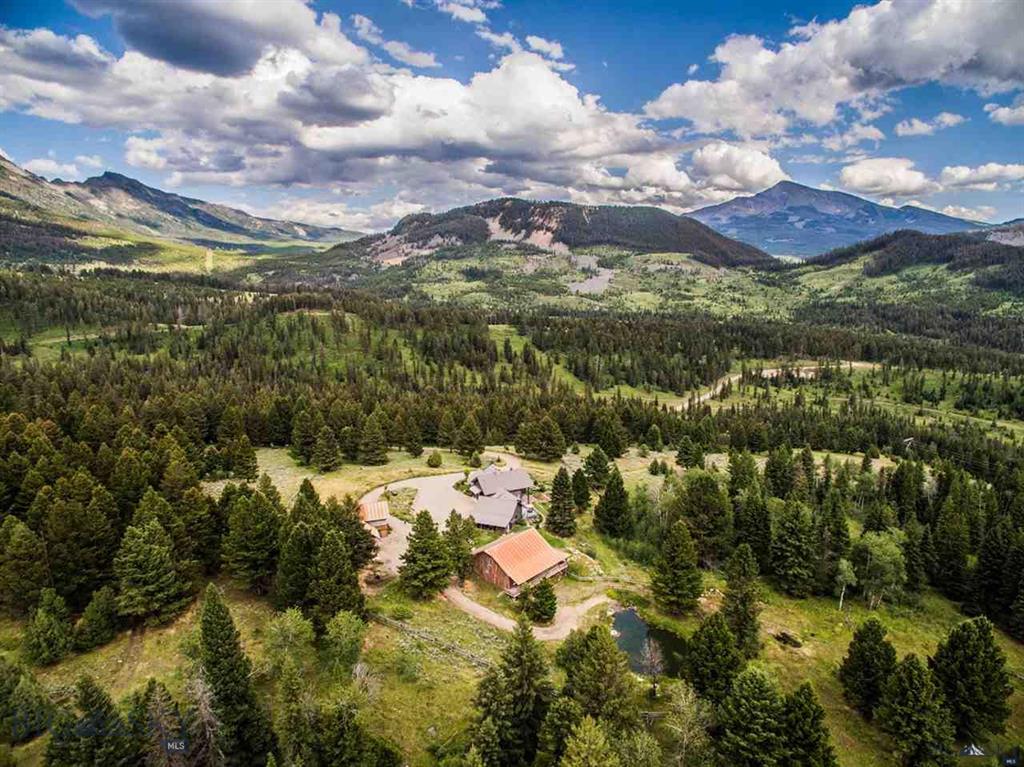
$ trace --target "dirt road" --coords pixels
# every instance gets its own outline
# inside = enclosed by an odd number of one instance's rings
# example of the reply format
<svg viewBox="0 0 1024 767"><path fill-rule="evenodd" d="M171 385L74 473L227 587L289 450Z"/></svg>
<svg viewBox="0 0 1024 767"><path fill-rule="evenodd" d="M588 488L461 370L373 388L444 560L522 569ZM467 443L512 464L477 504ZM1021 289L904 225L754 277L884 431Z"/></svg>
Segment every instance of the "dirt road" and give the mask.
<svg viewBox="0 0 1024 767"><path fill-rule="evenodd" d="M610 598L602 593L575 604L559 604L554 621L549 626L534 626L533 631L535 638L544 641L552 641L565 639L573 629L578 628L585 615L599 605L613 602ZM476 602L455 586L451 586L444 591L444 596L449 602L465 612L490 625L502 630L510 632L515 628L515 621Z"/></svg>

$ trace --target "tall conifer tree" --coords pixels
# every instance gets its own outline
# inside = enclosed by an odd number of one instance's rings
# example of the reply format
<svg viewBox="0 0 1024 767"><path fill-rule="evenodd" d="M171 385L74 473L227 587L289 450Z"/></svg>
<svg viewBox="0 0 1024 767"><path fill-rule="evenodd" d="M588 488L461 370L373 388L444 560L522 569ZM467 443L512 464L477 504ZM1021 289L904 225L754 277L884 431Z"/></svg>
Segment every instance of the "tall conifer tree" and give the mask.
<svg viewBox="0 0 1024 767"><path fill-rule="evenodd" d="M662 608L672 613L678 614L694 609L702 592L702 577L697 565L697 554L687 524L682 520L678 520L669 529L664 538L660 555L655 563L651 586L656 599Z"/></svg>
<svg viewBox="0 0 1024 767"><path fill-rule="evenodd" d="M558 536L569 537L576 533L576 524L570 476L564 466L559 469L552 483L551 496L547 517L545 521L546 527Z"/></svg>
<svg viewBox="0 0 1024 767"><path fill-rule="evenodd" d="M258 702L251 680L251 662L242 650L238 632L215 584L207 586L200 614L200 657L204 678L212 693L213 709L220 723L218 734L219 745L228 765L242 767L265 764L266 755L275 749L274 738L267 715Z"/></svg>

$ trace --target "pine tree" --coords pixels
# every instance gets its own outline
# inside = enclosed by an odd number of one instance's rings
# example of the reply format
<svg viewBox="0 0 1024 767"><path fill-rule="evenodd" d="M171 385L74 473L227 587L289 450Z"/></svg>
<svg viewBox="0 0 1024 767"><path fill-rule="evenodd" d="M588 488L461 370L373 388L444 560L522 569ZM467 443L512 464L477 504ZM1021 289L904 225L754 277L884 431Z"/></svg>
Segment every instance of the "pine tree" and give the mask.
<svg viewBox="0 0 1024 767"><path fill-rule="evenodd" d="M534 767L556 767L564 754L567 742L573 729L577 726L584 716L582 708L574 699L568 696L560 696L553 701L549 707L538 736L538 750Z"/></svg>
<svg viewBox="0 0 1024 767"><path fill-rule="evenodd" d="M745 662L725 619L719 611L705 617L690 639L687 656L688 678L700 694L710 700L717 703L722 701L728 693L736 676L743 668Z"/></svg>
<svg viewBox="0 0 1024 767"><path fill-rule="evenodd" d="M560 762L560 767L621 767L621 763L603 730L592 717L587 716L583 718L573 730L566 744L564 755Z"/></svg>
<svg viewBox="0 0 1024 767"><path fill-rule="evenodd" d="M212 708L220 723L218 735L219 745L228 765L242 767L265 764L266 754L274 749L274 740L267 716L258 703L251 682L251 663L242 650L238 632L216 586L211 583L207 588L200 614L200 657L205 681L212 694Z"/></svg>
<svg viewBox="0 0 1024 767"><path fill-rule="evenodd" d="M914 516L907 521L901 546L904 559L906 578L906 590L912 593L920 593L927 584L927 565L924 549L924 529Z"/></svg>
<svg viewBox="0 0 1024 767"><path fill-rule="evenodd" d="M428 511L424 510L417 515L408 539L407 551L402 555L402 564L399 571L399 577L404 589L416 599L425 599L444 589L448 582L450 573L450 564L445 546L435 524Z"/></svg>
<svg viewBox="0 0 1024 767"><path fill-rule="evenodd" d="M0 723L4 728L5 738L14 744L30 740L45 731L52 721L54 707L47 692L31 673L13 667L15 682L13 688L4 690L3 717Z"/></svg>
<svg viewBox="0 0 1024 767"><path fill-rule="evenodd" d="M663 449L664 445L662 434L660 428L656 423L652 423L646 433L644 440L645 444L652 450L659 451Z"/></svg>
<svg viewBox="0 0 1024 767"><path fill-rule="evenodd" d="M776 683L765 671L751 667L736 676L730 692L723 698L718 715L719 735L717 741L718 751L724 763L732 767L782 767L786 763L785 705Z"/></svg>
<svg viewBox="0 0 1024 767"><path fill-rule="evenodd" d="M184 756L167 750L168 742L186 738L185 725L180 707L163 684L151 678L139 702L141 709L137 715L129 716L129 726L139 730L138 736L147 767L182 767L186 764Z"/></svg>
<svg viewBox="0 0 1024 767"><path fill-rule="evenodd" d="M228 571L257 593L266 593L272 583L277 564L281 518L274 506L262 493L256 492L248 497L240 496L232 503L228 516L228 530L223 542L222 556Z"/></svg>
<svg viewBox="0 0 1024 767"><path fill-rule="evenodd" d="M466 417L457 435L454 446L457 452L467 458L471 456L475 453L482 452L484 445L484 437L479 425L474 415L470 413Z"/></svg>
<svg viewBox="0 0 1024 767"><path fill-rule="evenodd" d="M363 422L362 432L359 443L359 462L365 465L382 465L388 463L387 448L387 443L380 415L376 411Z"/></svg>
<svg viewBox="0 0 1024 767"><path fill-rule="evenodd" d="M742 451L731 451L729 455L729 495L734 498L743 493L747 493L759 489L760 480L755 459L752 453L747 449Z"/></svg>
<svg viewBox="0 0 1024 767"><path fill-rule="evenodd" d="M794 463L791 449L785 444L775 449L770 451L764 469L764 479L767 492L773 497L784 499L788 496L794 481Z"/></svg>
<svg viewBox="0 0 1024 767"><path fill-rule="evenodd" d="M292 427L291 440L292 448L303 464L309 464L317 434L316 424L313 417L309 411L303 409L296 413L292 420Z"/></svg>
<svg viewBox="0 0 1024 767"><path fill-rule="evenodd" d="M828 594L832 592L836 579L839 561L847 557L850 549L850 538L843 498L838 489L832 488L826 494L813 522L817 565L815 578L816 582L815 591L820 594Z"/></svg>
<svg viewBox="0 0 1024 767"><path fill-rule="evenodd" d="M688 527L684 521L678 520L669 529L664 538L660 555L655 563L652 579L651 588L659 605L670 613L679 614L694 609L702 592L702 577L697 565L697 555Z"/></svg>
<svg viewBox="0 0 1024 767"><path fill-rule="evenodd" d="M563 466L559 470L552 483L551 498L545 524L548 530L562 537L570 537L576 533L576 524L571 482L567 469Z"/></svg>
<svg viewBox="0 0 1024 767"><path fill-rule="evenodd" d="M82 677L77 684L76 695L76 705L81 713L75 730L80 734L75 751L80 765L115 765L128 763L134 755L135 748L126 723L107 692L100 687L90 677Z"/></svg>
<svg viewBox="0 0 1024 767"><path fill-rule="evenodd" d="M404 437L403 446L407 453L412 457L419 457L423 452L423 438L418 419L414 417L408 417L405 421Z"/></svg>
<svg viewBox="0 0 1024 767"><path fill-rule="evenodd" d="M118 626L118 611L115 591L109 587L102 587L94 593L84 612L75 627L75 648L81 652L109 643L116 635Z"/></svg>
<svg viewBox="0 0 1024 767"><path fill-rule="evenodd" d="M604 452L611 459L617 458L622 455L624 442L626 438L622 424L618 416L614 411L602 410L596 416L593 429L594 441Z"/></svg>
<svg viewBox="0 0 1024 767"><path fill-rule="evenodd" d="M878 722L893 738L901 764L907 767L951 767L956 763L949 751L955 734L939 688L932 675L916 655L911 653L903 658L886 678L877 715Z"/></svg>
<svg viewBox="0 0 1024 767"><path fill-rule="evenodd" d="M617 731L635 727L639 720L638 700L639 691L625 653L619 649L608 628L602 624L588 630L579 655L567 668L566 692L572 695L582 708L584 714L591 716Z"/></svg>
<svg viewBox="0 0 1024 767"><path fill-rule="evenodd" d="M1009 633L1020 641L1024 642L1024 575L1022 575L1017 596L1011 605L1010 614L1007 626Z"/></svg>
<svg viewBox="0 0 1024 767"><path fill-rule="evenodd" d="M745 543L750 546L757 560L758 566L763 574L771 571L772 542L773 538L772 517L765 495L758 488L741 494L733 500L735 510L734 519L736 544Z"/></svg>
<svg viewBox="0 0 1024 767"><path fill-rule="evenodd" d="M473 744L470 749L470 754L475 754L483 767L499 767L505 763L502 748L501 738L494 720L486 716L473 727Z"/></svg>
<svg viewBox="0 0 1024 767"><path fill-rule="evenodd" d="M695 471L687 474L682 492L674 495L670 513L674 518L677 514L686 520L696 545L699 561L706 566L713 567L728 557L732 547L733 537L733 521L731 503L727 495L713 475L703 471Z"/></svg>
<svg viewBox="0 0 1024 767"><path fill-rule="evenodd" d="M960 483L957 479L941 508L932 535L932 542L935 552L936 562L941 563L935 573L936 584L950 599L961 599L967 596L969 583L968 568L968 559L970 552L970 533L965 511L960 505L962 493L956 490Z"/></svg>
<svg viewBox="0 0 1024 767"><path fill-rule="evenodd" d="M77 725L76 718L73 713L64 708L58 708L50 728L50 738L46 747L44 763L47 767L79 767L84 764L79 758L78 749L79 736L76 731Z"/></svg>
<svg viewBox="0 0 1024 767"><path fill-rule="evenodd" d="M1010 714L1009 698L1012 693L1004 652L996 643L991 622L985 616L960 624L950 631L946 639L939 644L935 654L929 663L944 694L946 704L951 713L957 739L972 741L984 740L987 734L1003 733Z"/></svg>
<svg viewBox="0 0 1024 767"><path fill-rule="evenodd" d="M448 517L443 535L444 544L451 569L461 584L472 572L474 560L473 553L473 546L476 530L476 526L472 519L459 515L453 508Z"/></svg>
<svg viewBox="0 0 1024 767"><path fill-rule="evenodd" d="M275 605L281 610L291 607L304 608L307 604L307 597L317 550L322 540L322 535L315 531L303 520L293 526L281 549L275 581L274 596Z"/></svg>
<svg viewBox="0 0 1024 767"><path fill-rule="evenodd" d="M37 604L41 592L49 581L49 573L46 564L45 549L42 541L31 529L15 516L11 515L4 518L0 531L0 540L3 544L0 548L0 602L5 610L16 615L25 614Z"/></svg>
<svg viewBox="0 0 1024 767"><path fill-rule="evenodd" d="M349 549L353 568L357 571L362 569L372 561L376 553L377 544L374 538L365 525L360 521L357 502L350 496L346 496L340 504L334 497L329 499L324 509L324 516L328 521L330 526L342 534Z"/></svg>
<svg viewBox="0 0 1024 767"><path fill-rule="evenodd" d="M813 534L810 517L805 506L791 497L785 504L779 516L772 544L772 569L782 588L789 595L799 598L806 597L811 593L814 581L814 555Z"/></svg>
<svg viewBox="0 0 1024 767"><path fill-rule="evenodd" d="M276 729L280 737L281 754L286 765L313 763L311 754L314 738L310 713L312 706L309 699L305 680L297 663L293 658L286 658L278 684L277 725Z"/></svg>
<svg viewBox="0 0 1024 767"><path fill-rule="evenodd" d="M572 488L574 505L578 513L585 511L590 506L590 486L586 474L582 468L578 468L572 475Z"/></svg>
<svg viewBox="0 0 1024 767"><path fill-rule="evenodd" d="M80 484L79 491L85 494L85 501L71 496L74 491L63 480L58 483L57 495L46 514L42 529L42 535L46 543L48 561L54 584L73 608L79 609L85 604L93 590L99 586L108 575L116 544L112 526L100 507L89 502L92 496L92 479L81 471L71 482Z"/></svg>
<svg viewBox="0 0 1024 767"><path fill-rule="evenodd" d="M872 718L881 698L882 686L893 670L896 664L896 653L891 643L885 639L886 630L877 618L869 618L855 632L839 671L839 676L847 700L868 719Z"/></svg>
<svg viewBox="0 0 1024 767"><path fill-rule="evenodd" d="M783 712L783 730L785 741L784 751L785 757L783 763L788 767L838 767L838 762L825 721L825 713L810 683L804 682L792 693L785 697Z"/></svg>
<svg viewBox="0 0 1024 767"><path fill-rule="evenodd" d="M143 621L149 625L165 622L182 611L190 599L188 585L181 580L175 566L175 557L170 539L155 519L149 519L140 526L130 526L125 533L113 567L117 583L117 605L119 614L133 621Z"/></svg>
<svg viewBox="0 0 1024 767"><path fill-rule="evenodd" d="M72 649L73 639L69 613L64 599L51 588L42 589L38 606L24 631L22 639L24 656L33 664L44 665L55 663L68 655Z"/></svg>
<svg viewBox="0 0 1024 767"><path fill-rule="evenodd" d="M160 485L160 494L172 504L179 503L186 491L197 486L199 479L194 468L182 452L171 459L163 473Z"/></svg>
<svg viewBox="0 0 1024 767"><path fill-rule="evenodd" d="M438 429L438 445L451 449L454 445L458 432L458 427L456 423L454 414L452 410L446 409L443 413L439 422Z"/></svg>
<svg viewBox="0 0 1024 767"><path fill-rule="evenodd" d="M539 732L553 697L553 691L543 651L533 634L527 616L521 616L515 629L507 642L497 665L488 672L480 683L475 701L479 714L476 744L489 767L515 767L532 762L537 749ZM480 738L482 728L488 737Z"/></svg>
<svg viewBox="0 0 1024 767"><path fill-rule="evenodd" d="M352 568L349 550L343 537L337 531L331 531L326 534L317 554L316 563L313 569L308 593L313 621L318 633L322 633L327 624L339 611L345 610L361 617L365 611L364 598L359 586L358 575Z"/></svg>
<svg viewBox="0 0 1024 767"><path fill-rule="evenodd" d="M633 521L628 496L619 470L616 466L611 472L604 492L599 500L594 512L594 525L599 532L612 537L627 537L633 530Z"/></svg>
<svg viewBox="0 0 1024 767"><path fill-rule="evenodd" d="M557 599L550 580L544 579L532 589L526 604L526 611L531 620L537 623L546 624L553 620L557 610Z"/></svg>
<svg viewBox="0 0 1024 767"><path fill-rule="evenodd" d="M241 479L255 479L259 471L259 464L256 460L256 452L253 448L253 444L249 439L249 434L244 434L237 439L231 441L227 449L228 460L231 467L231 473Z"/></svg>
<svg viewBox="0 0 1024 767"><path fill-rule="evenodd" d="M680 439L677 445L677 451L675 460L676 464L685 468L696 468L703 469L705 466L705 458L703 450L700 445L687 435L683 435Z"/></svg>
<svg viewBox="0 0 1024 767"><path fill-rule="evenodd" d="M311 463L322 473L330 472L337 468L340 462L339 446L334 433L329 426L324 425L318 433L311 456Z"/></svg>
<svg viewBox="0 0 1024 767"><path fill-rule="evenodd" d="M610 470L609 467L609 458L599 444L594 449L586 458L583 465L590 488L599 490L603 488L608 480Z"/></svg>
<svg viewBox="0 0 1024 767"><path fill-rule="evenodd" d="M1009 604L1004 602L1003 584L1005 569L1010 560L1013 531L1011 520L1003 514L989 525L986 531L978 554L977 563L972 574L972 587L974 603L988 615L998 617L1008 610Z"/></svg>
<svg viewBox="0 0 1024 767"><path fill-rule="evenodd" d="M565 439L560 428L555 420L548 415L542 417L530 419L523 423L516 435L515 443L517 451L526 457L547 462L554 461L560 458L565 452Z"/></svg>
<svg viewBox="0 0 1024 767"><path fill-rule="evenodd" d="M755 658L760 649L759 630L760 595L758 581L758 567L752 551L748 545L742 543L735 551L728 564L727 571L727 583L722 608L722 612L741 652L747 658Z"/></svg>

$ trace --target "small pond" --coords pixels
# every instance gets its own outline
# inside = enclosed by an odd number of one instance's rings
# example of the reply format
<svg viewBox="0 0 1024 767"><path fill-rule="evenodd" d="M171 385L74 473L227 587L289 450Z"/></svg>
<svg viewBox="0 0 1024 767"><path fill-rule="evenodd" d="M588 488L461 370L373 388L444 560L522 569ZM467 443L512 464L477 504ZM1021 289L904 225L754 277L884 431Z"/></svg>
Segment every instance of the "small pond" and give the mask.
<svg viewBox="0 0 1024 767"><path fill-rule="evenodd" d="M685 641L676 634L657 627L649 627L634 608L629 608L618 611L614 616L612 627L618 647L627 653L632 670L639 673L643 671L642 657L645 640L649 637L660 647L664 663L664 675L678 677L682 670L683 656Z"/></svg>

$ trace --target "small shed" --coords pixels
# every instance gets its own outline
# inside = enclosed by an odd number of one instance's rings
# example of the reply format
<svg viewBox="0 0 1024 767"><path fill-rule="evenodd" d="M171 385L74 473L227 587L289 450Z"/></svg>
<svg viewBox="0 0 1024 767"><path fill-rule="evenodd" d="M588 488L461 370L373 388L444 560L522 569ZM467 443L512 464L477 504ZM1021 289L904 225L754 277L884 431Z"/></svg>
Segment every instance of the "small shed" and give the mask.
<svg viewBox="0 0 1024 767"><path fill-rule="evenodd" d="M567 568L567 556L549 544L536 529L532 527L524 531L505 536L474 552L474 569L479 576L500 588L512 597L517 597L522 587L563 573Z"/></svg>
<svg viewBox="0 0 1024 767"><path fill-rule="evenodd" d="M382 538L390 532L389 521L389 503L385 500L381 499L374 501L361 503L358 509L359 517L362 522L377 531Z"/></svg>

